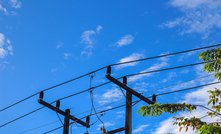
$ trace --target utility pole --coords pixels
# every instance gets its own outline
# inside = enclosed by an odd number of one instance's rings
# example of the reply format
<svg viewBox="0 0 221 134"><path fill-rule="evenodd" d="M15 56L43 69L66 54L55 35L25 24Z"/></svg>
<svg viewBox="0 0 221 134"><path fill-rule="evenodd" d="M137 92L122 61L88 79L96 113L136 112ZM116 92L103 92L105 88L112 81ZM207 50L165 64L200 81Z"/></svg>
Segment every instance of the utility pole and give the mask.
<svg viewBox="0 0 221 134"><path fill-rule="evenodd" d="M132 93L128 91L126 91L126 110L125 117L126 115L125 120L125 134L132 134ZM127 79L124 75L123 80L123 84L127 85Z"/></svg>
<svg viewBox="0 0 221 134"><path fill-rule="evenodd" d="M68 134L69 130L69 121L70 109L66 109L65 111L66 115L64 116L65 118L64 119L64 123L63 134Z"/></svg>
<svg viewBox="0 0 221 134"><path fill-rule="evenodd" d="M59 109L60 105L60 101L58 99L56 102L56 107L55 107L52 105L44 101L43 100L43 93L44 95L43 91L41 91L39 96L38 103L39 103L58 113L64 116L63 133L64 134L68 134L69 132L69 121L70 119L88 128L90 127L89 123L90 119L89 115L86 119L86 122L84 122L77 118L71 115L70 114L70 109L65 109L67 110L63 111Z"/></svg>
<svg viewBox="0 0 221 134"><path fill-rule="evenodd" d="M109 65L107 68L105 77L109 80L117 85L122 88L126 90L126 110L125 117L126 115L125 120L125 127L121 129L117 129L120 130L117 132L125 130L125 134L132 134L132 95L134 95L144 101L149 104L154 104L156 100L156 95L153 95L152 97L152 101L142 95L134 90L127 86L127 79L124 75L123 80L123 82L122 83L116 79L111 76L110 77L111 72L111 68Z"/></svg>

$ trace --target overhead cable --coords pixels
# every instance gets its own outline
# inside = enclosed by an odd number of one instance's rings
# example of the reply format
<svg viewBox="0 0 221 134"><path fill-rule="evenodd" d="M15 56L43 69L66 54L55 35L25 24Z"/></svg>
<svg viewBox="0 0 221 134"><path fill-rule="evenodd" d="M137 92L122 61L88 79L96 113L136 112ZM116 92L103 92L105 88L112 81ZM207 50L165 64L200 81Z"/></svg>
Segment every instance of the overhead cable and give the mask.
<svg viewBox="0 0 221 134"><path fill-rule="evenodd" d="M186 51L182 51L173 53L167 54L151 57L135 60L124 62L122 62L114 64L108 65L110 66L114 66L118 65L127 64L129 63L142 61L147 60L158 58L169 56L172 56L173 55L185 53L195 51L209 48L214 47L220 46L221 44L215 44L217 45L213 45L199 48L187 50ZM104 67L98 69L85 74L75 78L69 80L56 85L50 87L43 90L42 91L46 91L60 86L68 83L81 78L91 74L95 72L97 72L101 70L106 68L108 66L104 66ZM21 100L6 107L0 110L0 112L4 111L5 110L22 102L31 98L41 92L40 90L39 92L33 94Z"/></svg>
<svg viewBox="0 0 221 134"><path fill-rule="evenodd" d="M216 84L221 83L221 82L215 82L211 83L202 85L189 88L178 90L170 92L168 92L160 94L156 94L156 96L158 96L174 93L184 91L193 89L206 86L212 85ZM122 107L126 105L127 104L125 104L112 108L105 110L101 110L103 111L97 112L96 114L105 112L109 111ZM46 134L56 130L63 127L64 126L59 126L61 127L58 127L43 134ZM131 103L134 104L132 103L137 104L137 102L141 101L139 100L135 101ZM80 118L82 119L88 117L86 116L84 117ZM151 98L152 96L148 97L146 98ZM95 113L93 114L90 115L95 115ZM71 123L70 124L71 126Z"/></svg>
<svg viewBox="0 0 221 134"><path fill-rule="evenodd" d="M175 69L186 67L198 65L203 64L208 62L201 62L199 63L190 64L186 65L180 66L169 68L168 68L157 70L150 71L138 73L126 75L127 76L141 75L144 74L158 72L165 71ZM94 89L100 87L109 83L110 83L110 81L105 83L104 83L94 87L89 87L91 88L78 92L73 94L59 99L57 100L61 100L66 99L73 96L83 93L87 91L91 91L89 90ZM37 109L26 114L13 120L6 123L0 126L0 128L19 119L20 119L28 115L38 111L39 110L43 108L42 106L41 108ZM51 104L55 102L57 101L53 101L52 103L51 101ZM119 79L123 77L118 77L120 78L116 78Z"/></svg>
<svg viewBox="0 0 221 134"><path fill-rule="evenodd" d="M184 90L189 90L205 86L216 84L221 83L219 82L213 82L215 83L204 84L206 85L197 86L189 88L178 90L176 90L172 92L168 92L160 94L156 94L156 96L159 96L173 93L177 92L186 91ZM60 121L58 120L59 121L55 121L41 126L31 129L24 131L20 133L19 134L34 130L40 128L51 124ZM103 110L99 112L96 113L97 114L105 112L119 108L124 106L126 105L119 105L121 106L114 107L107 110ZM97 109L101 108L105 106L111 105L111 104L119 102L124 100L126 99L123 99L107 104L101 106L96 108ZM197 79L207 77L205 76L209 76L211 75L208 75L201 77L187 81L186 82L192 81ZM133 103L133 106L142 100L138 100L131 103ZM77 116L75 115L80 115L84 113L91 111L89 109L88 111L82 112L78 114L74 115ZM159 90L165 88L169 88L167 87L163 87L161 88L156 89L153 91ZM174 85L183 84L181 83L176 83L178 84L174 84ZM144 94L147 92L143 92L140 94ZM151 98L152 96L148 97L146 98ZM95 115L95 112L94 114L89 114L91 115ZM89 115L86 116L82 118L85 118ZM172 86L171 84L170 86ZM57 130L56 128L55 130Z"/></svg>

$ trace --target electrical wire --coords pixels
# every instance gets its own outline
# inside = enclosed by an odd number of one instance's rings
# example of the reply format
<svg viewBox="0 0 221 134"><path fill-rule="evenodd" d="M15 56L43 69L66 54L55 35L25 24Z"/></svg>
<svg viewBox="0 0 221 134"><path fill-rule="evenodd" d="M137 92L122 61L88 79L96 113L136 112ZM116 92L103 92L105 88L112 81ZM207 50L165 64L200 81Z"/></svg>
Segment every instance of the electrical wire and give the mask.
<svg viewBox="0 0 221 134"><path fill-rule="evenodd" d="M159 88L148 91L140 93L143 94L144 94L155 91L167 88L178 85L189 82L200 79L214 75L214 73L212 74L207 75L199 77L198 77L194 79L189 80L181 82L171 85L166 86Z"/></svg>
<svg viewBox="0 0 221 134"><path fill-rule="evenodd" d="M99 118L101 117L97 117L99 116L96 114L96 110L94 106L93 99L93 92L94 91L90 90L90 97L92 105L91 110L90 116L92 113L92 109L93 109L95 113L97 118L100 120L101 123L102 121L103 127L104 125L103 121ZM90 83L89 87L91 90L91 85L94 75L95 77L95 72L93 77L93 75L90 76L89 74L90 79ZM76 125L77 125L77 124L76 123ZM86 129L87 129L87 128L86 127Z"/></svg>
<svg viewBox="0 0 221 134"><path fill-rule="evenodd" d="M140 75L150 73L165 71L175 69L186 67L187 67L203 64L208 62L201 62L199 63L189 64L181 66L174 67L170 68L168 68L157 70L150 71L138 73L126 75L127 77L129 76ZM105 83L104 83L97 86L93 87L90 88L76 93L59 99L58 100L68 99L67 98L83 93L87 91L91 91L89 90L94 89L100 87L109 83L111 83L110 81ZM44 107L42 107L40 108L30 112L29 113L15 119L4 124L0 126L0 128L19 119L20 119L32 113L36 112L41 109ZM119 79L124 77L118 77L120 78L116 78ZM52 103L53 103L57 101L53 101Z"/></svg>
<svg viewBox="0 0 221 134"><path fill-rule="evenodd" d="M135 60L124 62L114 64L108 65L110 66L114 66L118 65L127 64L129 63L142 61L147 60L158 58L169 56L175 55L178 54L186 53L188 52L200 50L209 48L214 47L220 46L221 44L215 44L217 45L213 45L199 48L187 50L186 51L182 51L173 53L167 54L151 57L141 59L137 60ZM50 87L43 90L42 91L47 91L51 89L55 88L68 83L81 78L91 74L95 72L97 72L106 68L108 66L104 66L104 67L98 69L85 74L75 78L69 80L56 85ZM9 108L18 104L35 96L39 93L41 92L41 91L39 92L38 92L27 97L21 100L6 107L0 110L0 112L1 112Z"/></svg>
<svg viewBox="0 0 221 134"><path fill-rule="evenodd" d="M159 96L173 93L177 92L186 91L184 90L189 90L201 87L206 86L212 85L220 83L221 82L216 82L212 83L206 84L199 86L197 86L189 88L178 90L171 92L167 92L162 94L158 94L155 96ZM115 109L120 108L124 106L126 106L124 105L126 104L115 107L105 110L103 110L99 112L95 113L97 114L107 112ZM24 131L25 132L20 132L23 133L37 129L41 127L43 127L48 125L51 123L47 124L46 124L32 129ZM123 101L124 99L121 100L117 100L119 101L114 102L98 107L97 108L97 109L117 102ZM142 100L139 100L131 102L134 104L132 106L136 105L137 103L141 101ZM94 113L95 114L91 114L86 116L82 118L79 119L87 118L85 117L89 116L92 116L96 114ZM78 114L76 115L80 115L89 111L91 110L89 110ZM61 125L61 127L54 129L52 130L54 131L62 127ZM150 96L146 98L150 98L153 96ZM48 132L48 133L53 131L51 130L49 131ZM163 88L158 88L161 89ZM59 121L54 121L57 122Z"/></svg>
<svg viewBox="0 0 221 134"><path fill-rule="evenodd" d="M61 119L56 110L56 108L54 108L55 111L62 125L64 126L64 124Z"/></svg>
<svg viewBox="0 0 221 134"><path fill-rule="evenodd" d="M39 108L28 113L19 117L8 122L0 126L0 128L5 126L6 125L7 125L22 118L35 112L36 112L41 109L45 107L46 106L43 106Z"/></svg>
<svg viewBox="0 0 221 134"><path fill-rule="evenodd" d="M172 56L173 55L185 53L195 51L205 49L213 47L220 46L221 44L215 44L217 45L213 45L199 48L187 50L173 53L160 55L158 56L150 57L136 60L125 62L123 62L109 65L112 66L124 64L128 64L129 63L142 61L147 60L159 58L168 56Z"/></svg>
<svg viewBox="0 0 221 134"><path fill-rule="evenodd" d="M177 66L175 67L162 69L150 71L137 73L126 75L125 74L126 77L131 76L139 75L151 73L165 71L175 69L187 67L198 65L207 63L209 62L201 62L199 63L189 64L181 66Z"/></svg>
<svg viewBox="0 0 221 134"><path fill-rule="evenodd" d="M221 83L219 82L214 82L212 83L206 84L198 86L188 88L174 91L162 93L160 94L155 95L158 96L174 93L188 90L202 87L211 85Z"/></svg>
<svg viewBox="0 0 221 134"><path fill-rule="evenodd" d="M55 121L50 123L49 123L36 127L22 132L21 132L17 134L22 134L36 129L46 126L53 124L59 121Z"/></svg>
<svg viewBox="0 0 221 134"><path fill-rule="evenodd" d="M104 123L98 116L96 110L93 103L93 93L94 92L90 91L90 96L93 110L94 110L96 116L100 121L103 125L104 127ZM91 113L90 115L92 115Z"/></svg>

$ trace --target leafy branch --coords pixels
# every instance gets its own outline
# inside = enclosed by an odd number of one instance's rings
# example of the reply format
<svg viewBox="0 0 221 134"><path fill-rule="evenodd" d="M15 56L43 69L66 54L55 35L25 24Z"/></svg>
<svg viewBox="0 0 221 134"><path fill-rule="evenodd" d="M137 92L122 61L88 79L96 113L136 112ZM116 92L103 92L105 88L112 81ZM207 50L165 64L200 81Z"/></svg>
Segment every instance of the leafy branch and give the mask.
<svg viewBox="0 0 221 134"><path fill-rule="evenodd" d="M162 115L163 111L164 113L168 113L172 114L179 111L184 111L186 110L192 112L192 110L196 109L196 106L194 105L188 104L182 103L184 104L174 104L170 103L162 104L158 102L159 103L151 104L148 106L141 106L139 110L138 109L137 113L141 113L141 116L145 117L147 115L151 118L153 116L159 117L157 116Z"/></svg>
<svg viewBox="0 0 221 134"><path fill-rule="evenodd" d="M210 73L215 72L215 79L221 80L221 72L218 71L221 69L221 47L217 47L219 48L217 50L216 48L207 50L199 54L199 59L201 59L205 61L203 62L207 62L209 63L206 63L204 67L204 71ZM211 61L212 61L214 62L209 62Z"/></svg>

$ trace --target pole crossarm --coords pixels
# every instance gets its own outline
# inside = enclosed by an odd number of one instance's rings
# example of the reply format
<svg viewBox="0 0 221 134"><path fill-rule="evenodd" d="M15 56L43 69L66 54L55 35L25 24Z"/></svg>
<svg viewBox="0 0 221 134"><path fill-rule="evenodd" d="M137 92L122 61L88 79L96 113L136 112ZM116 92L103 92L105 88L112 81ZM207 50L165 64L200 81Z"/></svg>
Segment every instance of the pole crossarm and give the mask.
<svg viewBox="0 0 221 134"><path fill-rule="evenodd" d="M66 116L66 112L63 111L56 107L55 107L52 105L42 100L42 98L39 98L38 100L38 104L39 103L43 105L56 112L62 114L60 115ZM91 126L89 124L84 122L77 118L71 115L68 115L68 118L74 121L75 121L80 124L88 128Z"/></svg>
<svg viewBox="0 0 221 134"><path fill-rule="evenodd" d="M126 85L122 83L116 79L111 76L109 75L111 74L106 74L105 77L109 80L116 84L117 85L121 87L127 91L131 92L132 94L144 101L149 104L154 104L154 102L145 97L139 93L132 89Z"/></svg>
<svg viewBox="0 0 221 134"><path fill-rule="evenodd" d="M109 131L108 130L108 134L112 134L120 132L125 130L125 127L122 127L120 128Z"/></svg>

